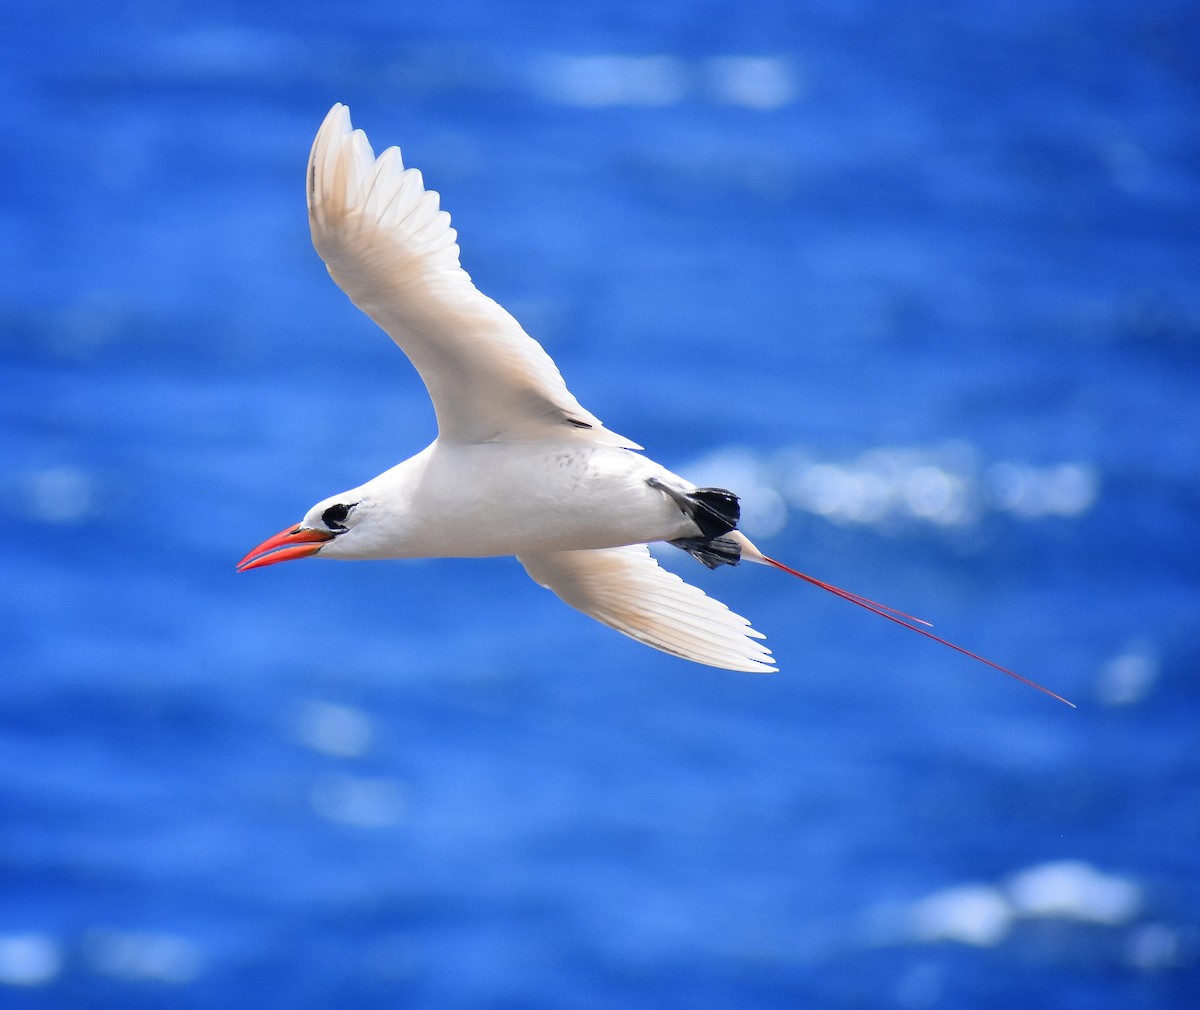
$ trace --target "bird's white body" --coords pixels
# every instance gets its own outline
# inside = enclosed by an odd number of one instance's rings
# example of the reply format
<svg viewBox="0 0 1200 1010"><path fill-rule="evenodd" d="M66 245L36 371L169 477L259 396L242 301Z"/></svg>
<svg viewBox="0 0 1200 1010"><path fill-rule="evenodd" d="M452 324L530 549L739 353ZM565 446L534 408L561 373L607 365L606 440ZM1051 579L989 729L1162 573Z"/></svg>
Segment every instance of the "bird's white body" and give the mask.
<svg viewBox="0 0 1200 1010"><path fill-rule="evenodd" d="M739 513L736 495L718 488L698 488L638 453L641 446L609 430L571 394L553 361L508 312L477 290L459 262L457 235L418 171L404 167L398 147L375 156L363 132L353 129L345 106L331 108L314 141L308 168L308 203L312 240L333 278L357 306L380 325L412 361L429 391L438 422L439 436L428 448L364 484L319 503L296 525L267 540L243 559L239 571L310 555L346 559L516 555L533 579L584 613L647 645L697 662L736 670L773 671L771 655L747 620L660 567L645 546L653 541L671 541L711 567L746 560L772 565L981 661L994 664L914 626L916 619L806 575L764 556L736 529Z"/></svg>
<svg viewBox="0 0 1200 1010"><path fill-rule="evenodd" d="M478 291L459 263L456 231L417 170L405 169L397 147L376 157L362 131L352 129L347 108L335 104L318 132L308 166L308 201L312 239L330 274L356 305L379 324L410 358L428 389L438 421L439 436L428 448L358 487L320 502L297 524L260 545L242 561L241 570L319 553L324 558L354 559L516 555L534 580L586 614L648 645L698 662L745 671L772 671L770 653L746 620L657 565L645 544L670 540L711 564L762 558L736 530L737 498L721 489L697 488L639 453L641 446L608 429L571 394L551 358L502 307Z"/></svg>
<svg viewBox="0 0 1200 1010"><path fill-rule="evenodd" d="M697 536L700 530L667 495L646 483L654 477L686 494L693 486L646 457L623 448L570 441L456 444L439 441L361 486L313 507L313 521L334 501L357 501L355 512L362 519L354 537L337 537L320 551L322 557L350 559L502 556L573 550L592 550Z"/></svg>

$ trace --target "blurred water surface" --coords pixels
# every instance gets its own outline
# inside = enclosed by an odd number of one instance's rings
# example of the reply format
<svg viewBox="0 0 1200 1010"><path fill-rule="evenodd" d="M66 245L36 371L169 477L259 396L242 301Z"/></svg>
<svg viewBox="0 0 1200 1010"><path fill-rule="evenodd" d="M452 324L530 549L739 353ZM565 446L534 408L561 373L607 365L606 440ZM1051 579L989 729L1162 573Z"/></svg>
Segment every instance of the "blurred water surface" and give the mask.
<svg viewBox="0 0 1200 1010"><path fill-rule="evenodd" d="M1200 19L1186 2L914 4L481 3L323 5L37 4L6 12L0 117L7 148L0 199L0 483L10 510L0 640L0 1006L255 1007L1193 1007L1200 987L1200 796L1197 791L1200 431L1200 74L1192 54ZM783 671L764 678L707 670L649 651L567 610L507 559L344 565L308 562L235 577L236 558L325 495L355 484L423 446L435 432L425 393L408 364L330 282L308 241L302 175L313 132L333 101L345 101L379 148L398 142L454 216L468 272L544 343L582 402L670 467L743 494L747 531L774 554L822 577L935 620L939 632L1044 682L1079 703L1076 712L821 593L763 570L704 571L683 557L664 559L765 630Z"/></svg>

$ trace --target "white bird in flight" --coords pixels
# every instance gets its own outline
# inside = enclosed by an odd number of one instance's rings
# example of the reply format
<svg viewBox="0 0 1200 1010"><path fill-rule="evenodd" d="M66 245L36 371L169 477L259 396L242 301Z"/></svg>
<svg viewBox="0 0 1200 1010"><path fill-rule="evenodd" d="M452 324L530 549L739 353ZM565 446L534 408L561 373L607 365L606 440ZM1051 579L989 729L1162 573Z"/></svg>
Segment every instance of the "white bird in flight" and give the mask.
<svg viewBox="0 0 1200 1010"><path fill-rule="evenodd" d="M348 109L339 102L327 114L312 147L306 179L312 241L334 280L356 305L383 328L413 363L430 392L439 434L426 449L365 483L315 504L301 520L254 548L237 567L243 571L310 555L339 559L516 556L533 580L579 611L651 647L699 663L738 671L773 672L773 656L749 621L657 564L646 545L662 540L684 550L710 568L746 560L783 570L1060 698L1049 690L916 626L925 622L792 569L764 555L737 529L740 502L730 490L696 486L640 454L641 446L609 430L572 395L551 358L504 308L480 292L460 265L456 231L418 170L404 167L398 147L387 148L377 159L363 131L352 128Z"/></svg>

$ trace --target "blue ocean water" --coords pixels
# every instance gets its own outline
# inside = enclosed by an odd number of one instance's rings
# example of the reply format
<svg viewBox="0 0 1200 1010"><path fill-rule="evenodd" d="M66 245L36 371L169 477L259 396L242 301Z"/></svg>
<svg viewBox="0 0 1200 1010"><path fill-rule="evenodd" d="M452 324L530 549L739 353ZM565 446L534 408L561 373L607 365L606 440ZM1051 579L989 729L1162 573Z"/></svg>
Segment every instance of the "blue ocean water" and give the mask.
<svg viewBox="0 0 1200 1010"><path fill-rule="evenodd" d="M1199 15L1188 3L684 3L182 4L147 1L114 6L51 2L7 11L0 74L5 150L0 207L1 484L9 507L0 644L0 1007L749 1007L1194 1008L1200 988L1200 536L1200 129ZM237 558L318 500L392 465L434 436L433 413L411 366L330 282L308 241L302 178L312 134L333 101L345 101L378 148L397 142L454 216L466 269L546 346L581 402L669 467L743 494L746 532L773 554L818 576L934 620L938 632L1041 681L1079 703L1074 712L982 666L771 571L668 563L766 631L782 672L765 678L697 667L641 647L563 607L509 559L339 565L311 561L235 576Z"/></svg>

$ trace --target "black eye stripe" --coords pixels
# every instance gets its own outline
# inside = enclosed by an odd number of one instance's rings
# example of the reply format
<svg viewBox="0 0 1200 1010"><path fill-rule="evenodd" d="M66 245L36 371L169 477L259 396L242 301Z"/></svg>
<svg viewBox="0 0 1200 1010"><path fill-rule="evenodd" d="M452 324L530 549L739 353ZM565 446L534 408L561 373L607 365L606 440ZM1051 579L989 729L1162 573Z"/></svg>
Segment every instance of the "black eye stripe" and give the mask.
<svg viewBox="0 0 1200 1010"><path fill-rule="evenodd" d="M331 506L324 510L322 514L322 520L329 529L334 530L344 530L345 528L343 524L348 516L352 506L339 503Z"/></svg>

